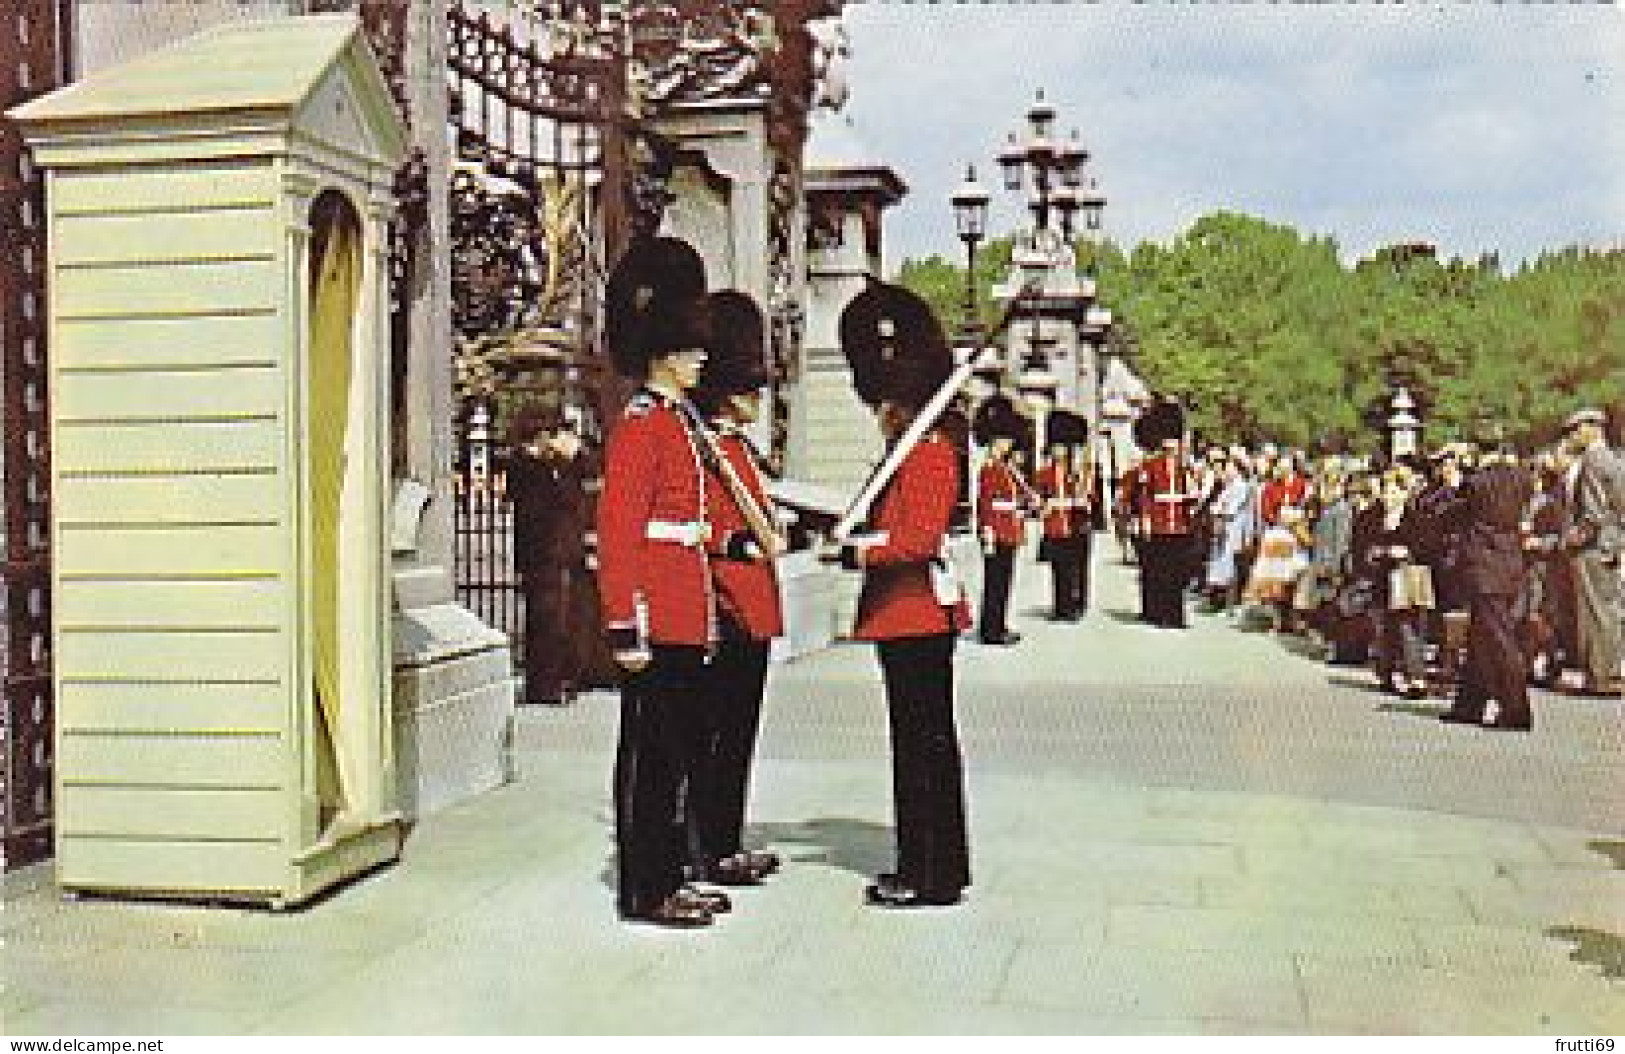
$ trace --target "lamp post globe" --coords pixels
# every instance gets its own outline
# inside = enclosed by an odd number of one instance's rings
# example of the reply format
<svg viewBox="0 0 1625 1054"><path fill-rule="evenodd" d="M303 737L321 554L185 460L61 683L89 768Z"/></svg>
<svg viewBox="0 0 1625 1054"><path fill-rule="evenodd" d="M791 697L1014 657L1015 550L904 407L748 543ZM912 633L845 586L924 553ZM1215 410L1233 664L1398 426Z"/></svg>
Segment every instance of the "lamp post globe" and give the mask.
<svg viewBox="0 0 1625 1054"><path fill-rule="evenodd" d="M975 269L977 245L985 238L990 193L977 181L974 166L968 164L965 179L951 194L950 202L954 212L957 232L967 251L966 286L964 297L964 325L967 333L978 333L980 328L977 317L975 290L976 286Z"/></svg>

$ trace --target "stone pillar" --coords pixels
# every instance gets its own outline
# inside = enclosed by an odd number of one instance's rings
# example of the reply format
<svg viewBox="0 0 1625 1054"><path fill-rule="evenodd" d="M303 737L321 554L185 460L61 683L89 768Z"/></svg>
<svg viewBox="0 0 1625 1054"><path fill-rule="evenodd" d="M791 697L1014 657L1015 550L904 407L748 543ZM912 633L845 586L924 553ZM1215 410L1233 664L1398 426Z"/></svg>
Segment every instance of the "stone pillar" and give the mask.
<svg viewBox="0 0 1625 1054"><path fill-rule="evenodd" d="M413 245L409 290L407 385L405 397L405 478L396 481L394 554L396 750L402 811L409 817L428 813L504 783L511 775L510 745L516 686L508 638L455 601L453 460L455 444L452 389L449 195L451 155L447 139L446 0L411 0L407 12L405 76L412 148L419 152L426 171L426 213Z"/></svg>

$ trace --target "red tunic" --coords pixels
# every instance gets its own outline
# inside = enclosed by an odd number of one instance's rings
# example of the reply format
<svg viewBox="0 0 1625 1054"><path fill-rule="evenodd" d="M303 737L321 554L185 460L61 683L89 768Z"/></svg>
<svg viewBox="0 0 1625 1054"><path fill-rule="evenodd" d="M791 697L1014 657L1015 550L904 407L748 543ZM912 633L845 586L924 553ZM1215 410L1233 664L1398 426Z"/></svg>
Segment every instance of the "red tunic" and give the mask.
<svg viewBox="0 0 1625 1054"><path fill-rule="evenodd" d="M1034 486L1045 503L1042 518L1044 536L1053 540L1075 537L1089 530L1090 489L1088 480L1083 478L1070 463L1063 475L1056 463L1052 461L1043 465L1035 475Z"/></svg>
<svg viewBox="0 0 1625 1054"><path fill-rule="evenodd" d="M977 512L978 524L984 534L990 531L997 545L1017 548L1026 539L1022 506L1023 493L1012 468L1002 461L990 460L983 464L978 474Z"/></svg>
<svg viewBox="0 0 1625 1054"><path fill-rule="evenodd" d="M780 593L774 561L770 559L738 560L726 555L729 537L740 532L750 534L745 517L722 478L708 469L708 494L712 496L712 567L721 607L733 615L751 639L764 640L782 635L784 631ZM748 443L740 433L724 426L719 435L719 444L735 474L763 511L771 518L771 505Z"/></svg>
<svg viewBox="0 0 1625 1054"><path fill-rule="evenodd" d="M969 611L963 595L946 605L936 597L931 580L931 563L942 551L959 488L958 457L948 439L933 430L911 450L877 502L871 521L872 531L885 535L885 543L862 549L864 576L853 637L869 641L934 635L962 630L969 625Z"/></svg>
<svg viewBox="0 0 1625 1054"><path fill-rule="evenodd" d="M1125 478L1125 487L1133 514L1145 535L1182 535L1193 531L1193 507L1198 497L1192 476L1174 454L1157 454L1147 459L1130 471Z"/></svg>
<svg viewBox="0 0 1625 1054"><path fill-rule="evenodd" d="M714 589L705 547L712 493L693 442L676 408L664 396L644 390L633 397L606 444L603 488L598 505L599 585L605 629L638 628L640 641L664 644L706 646L716 639Z"/></svg>
<svg viewBox="0 0 1625 1054"><path fill-rule="evenodd" d="M1266 526L1279 524L1280 509L1286 506L1302 508L1308 492L1308 481L1302 476L1291 474L1284 478L1272 478L1264 482L1260 495L1260 516Z"/></svg>

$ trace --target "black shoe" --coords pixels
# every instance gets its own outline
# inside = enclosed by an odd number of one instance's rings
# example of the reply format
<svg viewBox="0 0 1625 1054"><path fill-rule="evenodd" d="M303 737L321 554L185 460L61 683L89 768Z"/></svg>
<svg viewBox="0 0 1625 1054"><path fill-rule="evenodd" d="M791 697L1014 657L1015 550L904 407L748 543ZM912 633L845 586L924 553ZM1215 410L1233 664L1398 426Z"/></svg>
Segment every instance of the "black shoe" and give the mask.
<svg viewBox="0 0 1625 1054"><path fill-rule="evenodd" d="M1532 731L1532 722L1503 722L1499 720L1480 726L1487 730L1502 731L1518 731L1527 732Z"/></svg>
<svg viewBox="0 0 1625 1054"><path fill-rule="evenodd" d="M782 859L778 854L769 850L747 850L739 852L750 865L764 877L778 872L782 866Z"/></svg>
<svg viewBox="0 0 1625 1054"><path fill-rule="evenodd" d="M1020 642L1022 638L1020 634L1008 631L998 634L979 637L981 644L995 646L1007 646L1014 645Z"/></svg>
<svg viewBox="0 0 1625 1054"><path fill-rule="evenodd" d="M1451 709L1438 714L1438 720L1445 723L1476 725L1481 725L1483 720L1482 715L1477 715Z"/></svg>
<svg viewBox="0 0 1625 1054"><path fill-rule="evenodd" d="M962 896L961 892L929 892L914 889L904 885L878 882L865 887L865 903L870 906L894 909L951 906L961 902Z"/></svg>
<svg viewBox="0 0 1625 1054"><path fill-rule="evenodd" d="M625 912L622 916L625 921L645 923L667 928L690 929L711 926L714 921L713 914L705 908L686 899L677 892L653 907L642 911Z"/></svg>
<svg viewBox="0 0 1625 1054"><path fill-rule="evenodd" d="M696 907L712 915L723 914L733 911L731 899L724 893L718 890L706 890L691 886L684 886L669 897L667 901L674 901L685 906Z"/></svg>
<svg viewBox="0 0 1625 1054"><path fill-rule="evenodd" d="M694 880L722 886L739 887L760 885L766 872L764 868L758 866L746 855L741 853L714 861L698 863L687 869Z"/></svg>

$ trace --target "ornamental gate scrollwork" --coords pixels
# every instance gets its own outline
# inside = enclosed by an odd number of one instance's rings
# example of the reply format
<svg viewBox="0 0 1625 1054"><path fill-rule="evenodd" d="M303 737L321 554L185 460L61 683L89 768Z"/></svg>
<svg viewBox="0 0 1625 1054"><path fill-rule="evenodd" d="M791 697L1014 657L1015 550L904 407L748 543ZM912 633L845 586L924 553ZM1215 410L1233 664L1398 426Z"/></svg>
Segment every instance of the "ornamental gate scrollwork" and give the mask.
<svg viewBox="0 0 1625 1054"><path fill-rule="evenodd" d="M530 404L560 408L579 425L593 451L625 392L609 369L601 346L603 290L610 265L629 235L636 182L632 177L623 26L597 3L552 1L508 5L504 14L455 1L448 10L448 72L453 149L450 195L452 308L455 384L459 414L455 561L459 599L491 624L516 635L522 624L522 598L513 568L511 509L502 479L515 412Z"/></svg>
<svg viewBox="0 0 1625 1054"><path fill-rule="evenodd" d="M52 830L53 708L51 691L49 501L50 446L47 395L46 241L43 173L34 167L15 124L0 116L0 244L6 247L0 258L0 389L3 393L4 448L0 456L0 683L0 860L8 870L49 856ZM66 0L13 0L0 24L0 112L66 83L71 6Z"/></svg>

